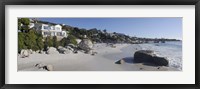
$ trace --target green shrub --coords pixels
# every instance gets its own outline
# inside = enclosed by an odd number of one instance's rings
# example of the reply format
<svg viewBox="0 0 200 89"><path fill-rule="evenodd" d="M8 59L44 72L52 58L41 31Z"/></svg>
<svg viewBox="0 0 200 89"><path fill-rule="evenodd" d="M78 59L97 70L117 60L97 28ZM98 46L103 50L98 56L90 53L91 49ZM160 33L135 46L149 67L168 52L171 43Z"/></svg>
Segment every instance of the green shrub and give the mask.
<svg viewBox="0 0 200 89"><path fill-rule="evenodd" d="M29 25L30 23L30 22L29 18L21 18L19 21L24 25Z"/></svg>
<svg viewBox="0 0 200 89"><path fill-rule="evenodd" d="M37 45L39 50L42 50L44 47L44 43L42 39L44 39L42 37L38 37L37 40Z"/></svg>
<svg viewBox="0 0 200 89"><path fill-rule="evenodd" d="M55 36L53 36L53 41L52 39L53 45L53 47L57 48L59 44L57 40L57 37Z"/></svg>
<svg viewBox="0 0 200 89"><path fill-rule="evenodd" d="M64 39L60 40L59 45L64 47L65 46L71 43L72 44L77 45L76 37L72 35L70 35L66 38L62 38Z"/></svg>
<svg viewBox="0 0 200 89"><path fill-rule="evenodd" d="M27 48L24 42L25 38L24 34L20 32L19 34L18 32L18 52L19 52L23 49L27 49Z"/></svg>
<svg viewBox="0 0 200 89"><path fill-rule="evenodd" d="M29 18L19 18L18 21L18 30L21 30L21 32L25 32L28 33L29 31L29 26L27 26L31 23L30 22ZM21 25L22 23L22 27Z"/></svg>
<svg viewBox="0 0 200 89"><path fill-rule="evenodd" d="M67 38L64 37L64 38L60 40L59 45L65 47L67 44Z"/></svg>
<svg viewBox="0 0 200 89"><path fill-rule="evenodd" d="M77 45L76 37L72 35L69 35L67 39L69 42L67 42L72 44Z"/></svg>
<svg viewBox="0 0 200 89"><path fill-rule="evenodd" d="M29 50L30 49L31 49L35 51L39 49L39 47L37 47L37 40L36 42L37 37L35 31L34 30L30 30L28 33L24 33L25 35L25 44Z"/></svg>

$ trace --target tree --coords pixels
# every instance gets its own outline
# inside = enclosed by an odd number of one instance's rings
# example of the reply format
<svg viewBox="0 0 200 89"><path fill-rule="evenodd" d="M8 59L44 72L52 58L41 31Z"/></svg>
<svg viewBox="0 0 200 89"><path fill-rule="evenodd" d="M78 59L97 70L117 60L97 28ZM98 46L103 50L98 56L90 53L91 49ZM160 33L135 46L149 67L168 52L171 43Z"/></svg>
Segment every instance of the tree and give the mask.
<svg viewBox="0 0 200 89"><path fill-rule="evenodd" d="M62 47L63 45L63 47L71 43L72 44L77 45L76 37L72 35L70 35L66 38L64 38L59 42Z"/></svg>
<svg viewBox="0 0 200 89"><path fill-rule="evenodd" d="M34 30L30 30L28 33L24 33L25 35L25 44L29 50L30 49L31 49L35 51L39 49L37 45L36 38L37 40L36 32Z"/></svg>
<svg viewBox="0 0 200 89"><path fill-rule="evenodd" d="M25 38L24 34L20 32L19 34L18 32L18 52L19 52L23 49L27 49L27 48L24 43Z"/></svg>
<svg viewBox="0 0 200 89"><path fill-rule="evenodd" d="M64 38L60 40L59 45L65 47L67 44L67 38L65 36Z"/></svg>
<svg viewBox="0 0 200 89"><path fill-rule="evenodd" d="M53 42L50 36L49 36L46 38L48 46L51 47L53 46Z"/></svg>
<svg viewBox="0 0 200 89"><path fill-rule="evenodd" d="M20 32L23 32L28 33L29 31L29 26L30 22L29 18L21 18L19 19L18 20L18 29L22 31ZM21 25L22 23L22 27Z"/></svg>
<svg viewBox="0 0 200 89"><path fill-rule="evenodd" d="M77 45L76 37L72 35L69 35L67 38L66 43L68 44L72 43L71 44Z"/></svg>
<svg viewBox="0 0 200 89"><path fill-rule="evenodd" d="M37 40L37 45L40 51L41 50L44 48L44 44L43 39L42 37L38 37Z"/></svg>
<svg viewBox="0 0 200 89"><path fill-rule="evenodd" d="M20 20L23 25L29 25L30 23L30 22L29 18L21 18Z"/></svg>
<svg viewBox="0 0 200 89"><path fill-rule="evenodd" d="M50 36L47 36L44 43L44 51L45 51L49 50L46 48L51 47L53 46L53 42Z"/></svg>
<svg viewBox="0 0 200 89"><path fill-rule="evenodd" d="M21 24L22 24L20 19L18 19L18 30L21 30Z"/></svg>
<svg viewBox="0 0 200 89"><path fill-rule="evenodd" d="M55 37L54 35L53 39L52 43L53 41L53 47L57 48L58 47L58 43L56 35Z"/></svg>

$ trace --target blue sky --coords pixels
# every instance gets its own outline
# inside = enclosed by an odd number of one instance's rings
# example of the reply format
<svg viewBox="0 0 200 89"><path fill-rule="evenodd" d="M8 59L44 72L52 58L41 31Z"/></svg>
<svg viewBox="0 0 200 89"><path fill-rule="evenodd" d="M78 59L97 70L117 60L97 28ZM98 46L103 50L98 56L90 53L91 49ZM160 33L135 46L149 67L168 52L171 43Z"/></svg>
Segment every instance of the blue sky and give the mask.
<svg viewBox="0 0 200 89"><path fill-rule="evenodd" d="M182 39L182 18L178 18L178 17L176 18L39 18L39 20L41 20L55 23L64 24L76 27L88 29L95 28L103 30L106 29L108 33L109 32L114 32L123 33L130 36L144 37L151 38L167 38L178 39Z"/></svg>

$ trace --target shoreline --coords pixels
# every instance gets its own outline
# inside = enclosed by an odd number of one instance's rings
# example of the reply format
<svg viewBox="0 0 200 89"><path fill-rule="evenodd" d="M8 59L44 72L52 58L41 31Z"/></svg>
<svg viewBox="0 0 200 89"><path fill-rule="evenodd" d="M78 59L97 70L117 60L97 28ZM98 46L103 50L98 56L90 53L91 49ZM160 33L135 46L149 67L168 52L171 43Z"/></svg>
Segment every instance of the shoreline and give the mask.
<svg viewBox="0 0 200 89"><path fill-rule="evenodd" d="M93 56L89 54L84 54L86 53L79 52L76 54L71 53L69 54L31 54L29 57L25 58L20 58L18 55L18 61L17 59L18 65L18 71L44 71L44 70L36 68L35 65L35 64L40 63L53 65L54 69L53 71L177 71L177 69L168 67L160 67L160 69L157 69L158 67L146 65L144 65L141 63L131 63L131 57L133 57L133 53L136 51L141 49L142 48L141 45L137 44L115 44L116 46L116 48L112 48L104 43L100 44L95 44L94 49L95 52L97 52L99 53ZM124 58L125 58L125 63L123 64L115 64L116 61L121 59Z"/></svg>

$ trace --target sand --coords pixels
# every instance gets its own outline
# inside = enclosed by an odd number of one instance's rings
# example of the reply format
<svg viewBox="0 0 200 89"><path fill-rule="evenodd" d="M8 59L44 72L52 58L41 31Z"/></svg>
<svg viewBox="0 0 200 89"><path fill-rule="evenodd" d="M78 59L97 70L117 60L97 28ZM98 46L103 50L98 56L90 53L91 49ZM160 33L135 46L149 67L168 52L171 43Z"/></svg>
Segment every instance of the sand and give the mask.
<svg viewBox="0 0 200 89"><path fill-rule="evenodd" d="M96 55L86 54L80 51L79 50L77 54L72 53L66 54L37 54L39 53L32 54L28 57L24 58L20 58L20 56L18 56L18 71L47 71L41 68L35 67L35 65L39 63L47 65L52 65L53 67L53 71L177 71L177 69L170 67L165 67L163 66L158 68L158 66L154 66L140 63L133 63L132 61L134 52L138 50L142 49L142 46L138 44L115 44L117 48L113 48L103 43L99 44L95 44L92 50L98 53ZM121 64L115 64L115 62L123 58L125 61L125 63Z"/></svg>

